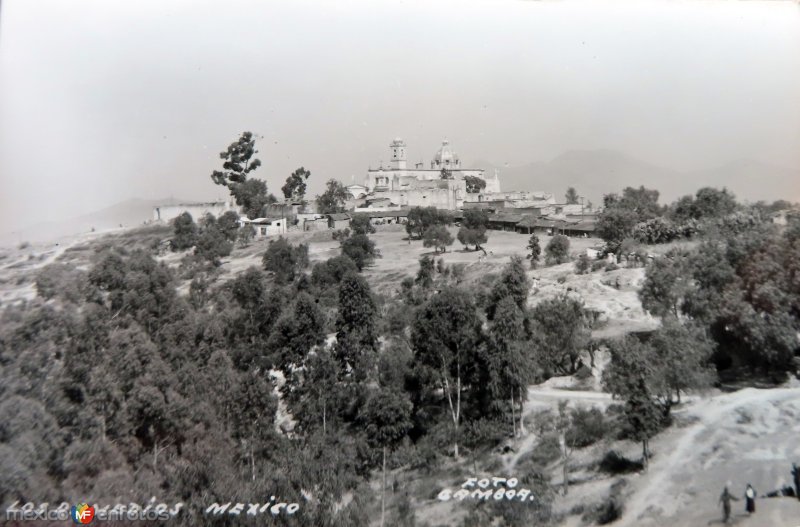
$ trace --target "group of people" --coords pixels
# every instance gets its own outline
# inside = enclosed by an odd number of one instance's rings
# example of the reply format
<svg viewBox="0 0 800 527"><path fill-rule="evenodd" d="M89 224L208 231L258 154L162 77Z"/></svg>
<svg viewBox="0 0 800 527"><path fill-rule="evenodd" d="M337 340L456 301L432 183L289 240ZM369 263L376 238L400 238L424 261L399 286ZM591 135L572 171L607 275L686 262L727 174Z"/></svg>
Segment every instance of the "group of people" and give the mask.
<svg viewBox="0 0 800 527"><path fill-rule="evenodd" d="M730 482L727 483L719 500L723 509L723 520L726 525L730 523L731 509L731 501L739 501L739 498L730 493L729 488ZM745 509L748 514L754 514L756 509L755 505L756 491L749 482L746 487L744 495L745 501ZM800 501L800 469L794 462L791 471L793 479L795 495Z"/></svg>
<svg viewBox="0 0 800 527"><path fill-rule="evenodd" d="M722 505L723 511L723 518L725 525L729 524L731 512L731 501L739 501L739 498L730 493L729 489L729 485L726 485L721 496L719 501ZM752 485L748 483L745 490L744 497L746 502L745 505L745 509L748 514L752 514L755 513L755 499L757 494Z"/></svg>

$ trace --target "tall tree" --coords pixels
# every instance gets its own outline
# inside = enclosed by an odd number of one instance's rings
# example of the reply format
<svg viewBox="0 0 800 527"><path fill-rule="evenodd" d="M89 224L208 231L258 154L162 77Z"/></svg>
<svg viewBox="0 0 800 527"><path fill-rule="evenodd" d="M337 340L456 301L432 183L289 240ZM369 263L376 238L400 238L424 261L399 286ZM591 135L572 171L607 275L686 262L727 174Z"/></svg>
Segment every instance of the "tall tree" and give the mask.
<svg viewBox="0 0 800 527"><path fill-rule="evenodd" d="M538 236L534 233L532 233L529 239L527 246L529 252L527 257L530 261L531 268L535 268L538 266L538 262L542 252Z"/></svg>
<svg viewBox="0 0 800 527"><path fill-rule="evenodd" d="M525 311L530 287L530 281L527 276L521 257L515 255L511 257L510 262L504 266L500 276L493 285L489 298L487 309L487 318L492 321L495 317L495 312L500 302L506 297L510 297L520 310Z"/></svg>
<svg viewBox="0 0 800 527"><path fill-rule="evenodd" d="M490 355L488 359L490 391L497 401L510 401L511 420L513 436L517 438L517 416L519 416L519 429L521 433L524 429L522 414L522 404L525 399L527 385L532 373L532 358L526 355L525 313L517 304L513 297L509 295L501 299L496 309L495 316L489 327L490 342L487 350Z"/></svg>
<svg viewBox="0 0 800 527"><path fill-rule="evenodd" d="M488 216L486 212L478 209L469 209L464 212L464 217L457 235L457 239L464 245L474 245L476 251L480 249L481 244L486 243L487 239L486 232L488 224Z"/></svg>
<svg viewBox="0 0 800 527"><path fill-rule="evenodd" d="M336 352L345 372L352 372L357 379L362 379L366 378L372 365L372 360L378 346L376 325L377 321L377 308L369 284L363 276L351 272L343 278L339 291L339 308L336 322L337 338Z"/></svg>
<svg viewBox="0 0 800 527"><path fill-rule="evenodd" d="M220 153L220 158L224 160L222 171L216 170L212 173L211 177L215 184L227 187L236 201L237 205L241 206L248 217L253 218L260 216L264 205L274 200L274 196L268 195L266 183L260 180L252 180L247 177L251 172L261 166L261 161L253 156L258 152L255 147L255 137L251 132L247 131L242 133L238 140L231 143L225 151Z"/></svg>
<svg viewBox="0 0 800 527"><path fill-rule="evenodd" d="M348 194L346 189L342 183L334 179L329 179L326 184L326 188L325 192L317 197L317 209L320 214L324 214L339 213L344 211Z"/></svg>
<svg viewBox="0 0 800 527"><path fill-rule="evenodd" d="M454 456L459 457L459 434L462 417L462 402L472 374L471 368L475 368L479 361L478 348L482 339L481 322L472 299L466 291L447 287L440 293L432 297L416 314L412 329L412 339L416 360L420 365L429 370L441 389L448 407L453 428Z"/></svg>
<svg viewBox="0 0 800 527"><path fill-rule="evenodd" d="M382 449L381 527L384 525L385 513L386 469L387 450L398 444L401 439L406 436L412 425L411 420L412 403L408 400L403 391L398 391L386 389L381 389L370 397L365 406L362 417L365 427L368 440L372 445Z"/></svg>
<svg viewBox="0 0 800 527"><path fill-rule="evenodd" d="M310 177L311 173L303 167L300 167L293 172L286 180L286 182L281 189L286 199L290 199L297 202L303 200L307 189L306 181Z"/></svg>
<svg viewBox="0 0 800 527"><path fill-rule="evenodd" d="M228 147L226 151L220 153L220 158L224 160L223 167L224 171L219 171L215 170L212 174L212 179L216 184L226 186L230 188L237 184L244 183L247 179L248 174L259 167L262 161L252 158L258 152L255 148L255 138L252 132L246 131L241 134L238 140L231 143Z"/></svg>

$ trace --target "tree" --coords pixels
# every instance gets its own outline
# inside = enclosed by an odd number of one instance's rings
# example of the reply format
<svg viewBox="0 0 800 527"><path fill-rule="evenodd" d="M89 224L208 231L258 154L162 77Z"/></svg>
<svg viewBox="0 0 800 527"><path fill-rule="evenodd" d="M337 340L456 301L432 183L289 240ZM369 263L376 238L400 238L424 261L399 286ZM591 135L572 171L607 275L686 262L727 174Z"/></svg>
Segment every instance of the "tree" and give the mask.
<svg viewBox="0 0 800 527"><path fill-rule="evenodd" d="M365 378L371 366L371 361L378 345L376 325L377 321L377 308L368 283L364 277L358 274L350 273L345 276L340 284L339 293L338 314L336 322L337 338L336 353L345 372L351 372L359 379Z"/></svg>
<svg viewBox="0 0 800 527"><path fill-rule="evenodd" d="M567 204L577 204L579 201L579 197L577 192L574 187L569 187L566 192L565 197Z"/></svg>
<svg viewBox="0 0 800 527"><path fill-rule="evenodd" d="M261 161L252 157L258 152L255 148L255 139L252 133L248 131L242 133L239 139L230 144L226 151L220 153L220 158L224 160L222 171L215 170L211 176L215 184L227 187L236 201L237 205L241 206L245 214L252 219L260 216L264 206L268 203L276 201L274 196L268 195L266 183L260 180L248 179L249 173L261 166Z"/></svg>
<svg viewBox="0 0 800 527"><path fill-rule="evenodd" d="M531 262L531 268L536 268L541 254L541 249L539 239L535 233L532 233L529 239L527 246L529 253L527 257Z"/></svg>
<svg viewBox="0 0 800 527"><path fill-rule="evenodd" d="M655 367L655 392L661 394L662 399L670 400L673 393L676 397L676 402L680 404L681 392L709 387L716 378L716 372L709 366L714 350L714 344L702 329L693 324L687 325L681 324L676 318L667 318L651 338L650 342L653 352L653 360Z"/></svg>
<svg viewBox="0 0 800 527"><path fill-rule="evenodd" d="M709 187L704 187L697 191L693 205L693 212L692 216L698 219L705 218L720 218L732 213L736 210L737 206L736 200L734 195L724 188L721 190Z"/></svg>
<svg viewBox="0 0 800 527"><path fill-rule="evenodd" d="M345 186L339 180L331 179L326 182L326 191L321 195L317 196L317 209L320 214L330 214L343 212L345 208L344 206L348 196Z"/></svg>
<svg viewBox="0 0 800 527"><path fill-rule="evenodd" d="M591 263L589 257L585 254L581 254L575 263L575 272L580 275L585 274L590 271L591 267Z"/></svg>
<svg viewBox="0 0 800 527"><path fill-rule="evenodd" d="M569 261L569 245L570 247L569 239L563 235L554 235L545 247L546 260L549 265L560 264Z"/></svg>
<svg viewBox="0 0 800 527"><path fill-rule="evenodd" d="M452 244L454 240L448 229L443 225L431 225L425 232L423 236L423 247L434 247L436 253L438 253L440 248L444 252L446 252L446 247Z"/></svg>
<svg viewBox="0 0 800 527"><path fill-rule="evenodd" d="M350 227L353 233L356 234L368 235L376 232L374 225L372 225L369 214L358 213L351 216Z"/></svg>
<svg viewBox="0 0 800 527"><path fill-rule="evenodd" d="M230 188L238 184L244 183L247 179L248 174L259 167L262 161L252 158L258 152L255 148L255 138L251 132L247 131L241 134L240 138L229 145L226 151L220 153L220 158L226 161L223 164L223 171L214 171L211 176L215 184L226 186Z"/></svg>
<svg viewBox="0 0 800 527"><path fill-rule="evenodd" d="M486 185L486 181L482 178L475 176L468 175L465 176L466 190L467 193L478 193L485 189Z"/></svg>
<svg viewBox="0 0 800 527"><path fill-rule="evenodd" d="M427 369L442 392L448 406L453 429L454 456L459 457L459 432L462 415L462 400L472 374L471 368L476 368L479 363L478 348L482 338L481 323L470 295L465 291L447 287L440 293L432 297L416 314L412 329L412 341L416 359L420 366Z"/></svg>
<svg viewBox="0 0 800 527"><path fill-rule="evenodd" d="M447 211L439 210L434 207L414 207L409 210L406 226L406 230L410 237L422 238L425 232L430 226L437 225L450 225L452 222L452 217Z"/></svg>
<svg viewBox="0 0 800 527"><path fill-rule="evenodd" d="M521 258L515 255L511 257L510 261L503 269L500 276L495 282L490 293L487 309L487 318L492 321L495 317L495 312L497 307L504 298L510 297L522 312L526 310L528 295L530 288L530 283Z"/></svg>
<svg viewBox="0 0 800 527"><path fill-rule="evenodd" d="M645 272L645 279L638 294L643 308L654 316L663 317L670 315L677 317L685 297L690 289L690 271L688 267L687 254L682 252L673 250L649 263Z"/></svg>
<svg viewBox="0 0 800 527"><path fill-rule="evenodd" d="M193 247L197 242L198 228L192 217L187 211L177 216L173 221L173 237L170 243L173 251L182 251Z"/></svg>
<svg viewBox="0 0 800 527"><path fill-rule="evenodd" d="M648 441L659 430L664 418L669 410L669 401L658 404L652 394L655 378L656 366L651 348L634 337L629 336L611 343L610 349L612 357L611 363L603 373L603 387L615 396L625 400L624 413L629 437L642 443L643 453L643 462L646 469L649 457Z"/></svg>
<svg viewBox="0 0 800 527"><path fill-rule="evenodd" d="M410 417L412 409L412 404L403 393L405 392L386 389L380 389L368 399L363 412L362 419L364 423L368 441L382 450L382 469L381 526L384 525L385 512L386 464L387 450L399 443L402 438L406 436L412 425Z"/></svg>
<svg viewBox="0 0 800 527"><path fill-rule="evenodd" d="M375 247L375 243L365 234L356 234L345 239L341 243L342 255L349 257L355 264L359 271L363 270L366 266L370 265L379 254Z"/></svg>
<svg viewBox="0 0 800 527"><path fill-rule="evenodd" d="M532 359L525 354L525 314L511 295L502 298L496 308L495 316L489 327L490 343L488 347L490 355L487 361L489 372L489 386L493 397L499 401L510 401L511 418L513 437L517 437L517 415L519 415L519 427L521 432L524 428L522 418L522 404L525 399L527 385L532 373Z"/></svg>
<svg viewBox="0 0 800 527"><path fill-rule="evenodd" d="M281 317L276 323L273 329L268 342L268 348L277 358L277 366L289 378L293 369L302 365L307 355L312 348L322 343L325 337L324 326L324 316L314 300L307 293L299 293L292 309L286 309Z"/></svg>
<svg viewBox="0 0 800 527"><path fill-rule="evenodd" d="M301 271L307 267L309 263L308 256L308 244L302 244L294 246L281 236L278 240L271 240L263 256L263 263L265 270L270 271L274 274L276 283L281 284L294 281Z"/></svg>
<svg viewBox="0 0 800 527"><path fill-rule="evenodd" d="M539 302L531 311L531 331L534 336L534 341L539 365L544 369L546 374L570 375L577 371L581 351L587 347L590 335L590 331L583 304L575 299L565 295Z"/></svg>
<svg viewBox="0 0 800 527"><path fill-rule="evenodd" d="M303 167L300 167L293 172L289 177L287 177L285 185L281 189L286 199L296 202L302 201L305 195L307 187L306 182L312 173Z"/></svg>
<svg viewBox="0 0 800 527"><path fill-rule="evenodd" d="M344 277L350 272L357 273L358 269L354 261L349 257L345 255L340 255L318 263L312 268L311 279L313 284L321 288L325 288L339 285Z"/></svg>
<svg viewBox="0 0 800 527"><path fill-rule="evenodd" d="M419 261L419 269L416 277L414 283L425 289L430 289L433 285L434 259L428 255L423 255Z"/></svg>
<svg viewBox="0 0 800 527"><path fill-rule="evenodd" d="M611 194L604 196L604 209L598 218L597 232L610 246L612 251L616 251L619 244L626 238L631 237L634 227L639 223L644 222L663 215L664 210L658 203L659 194L657 190L647 189L642 186L638 188L627 187L623 191L622 196Z"/></svg>
<svg viewBox="0 0 800 527"><path fill-rule="evenodd" d="M216 266L220 265L220 257L229 256L233 248L233 244L222 229L219 223L213 215L208 214L202 221L200 234L195 247L195 254L205 260Z"/></svg>
<svg viewBox="0 0 800 527"><path fill-rule="evenodd" d="M457 234L457 238L459 242L466 246L470 245L474 245L476 251L481 249L480 245L487 242L486 232L488 223L488 216L486 212L478 209L469 209L464 212L464 218Z"/></svg>
<svg viewBox="0 0 800 527"><path fill-rule="evenodd" d="M227 240L234 243L237 239L239 234L239 214L234 211L229 210L222 214L217 220L217 226L224 235Z"/></svg>
<svg viewBox="0 0 800 527"><path fill-rule="evenodd" d="M233 187L231 192L235 199L237 204L242 207L242 210L247 217L251 219L255 219L264 216L264 207L277 201L273 195L267 193L267 186L264 181L256 179L248 179L242 183L238 183Z"/></svg>
<svg viewBox="0 0 800 527"><path fill-rule="evenodd" d="M255 236L255 232L253 227L245 223L242 227L240 227L237 233L237 238L240 247L244 248L249 246Z"/></svg>
<svg viewBox="0 0 800 527"><path fill-rule="evenodd" d="M633 383L631 391L625 402L624 413L632 439L642 442L643 462L645 470L647 469L650 455L649 448L649 439L659 431L662 419L662 415L652 398L646 384L644 377L638 376Z"/></svg>
<svg viewBox="0 0 800 527"><path fill-rule="evenodd" d="M242 444L250 461L251 475L252 482L256 480L256 466L255 462L256 452L262 448L271 436L277 406L277 402L272 392L272 386L263 372L255 370L243 373L233 388L231 399L232 406L231 411L232 433L234 438L238 439Z"/></svg>

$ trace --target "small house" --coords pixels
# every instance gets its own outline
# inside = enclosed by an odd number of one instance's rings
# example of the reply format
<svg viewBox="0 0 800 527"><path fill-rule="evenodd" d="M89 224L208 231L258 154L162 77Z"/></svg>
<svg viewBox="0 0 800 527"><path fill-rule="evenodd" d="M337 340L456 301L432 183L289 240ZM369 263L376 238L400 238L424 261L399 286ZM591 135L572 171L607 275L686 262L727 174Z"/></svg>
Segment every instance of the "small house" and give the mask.
<svg viewBox="0 0 800 527"><path fill-rule="evenodd" d="M349 228L351 219L349 214L345 213L334 213L332 214L327 214L328 224L328 228L338 230Z"/></svg>
<svg viewBox="0 0 800 527"><path fill-rule="evenodd" d="M282 235L287 232L287 218L283 217L278 217L266 218L267 217L250 220L242 220L244 224L248 224L254 228L254 238L258 239Z"/></svg>

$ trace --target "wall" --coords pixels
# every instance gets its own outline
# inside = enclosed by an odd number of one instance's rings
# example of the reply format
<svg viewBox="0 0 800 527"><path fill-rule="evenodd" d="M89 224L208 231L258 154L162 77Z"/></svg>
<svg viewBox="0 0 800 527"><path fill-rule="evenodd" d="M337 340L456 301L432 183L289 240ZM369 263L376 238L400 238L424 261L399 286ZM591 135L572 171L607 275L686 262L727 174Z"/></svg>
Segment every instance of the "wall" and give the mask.
<svg viewBox="0 0 800 527"><path fill-rule="evenodd" d="M238 212L238 207L228 202L211 202L207 203L193 203L169 205L159 205L155 207L153 211L153 220L157 221L159 220L168 222L179 216L184 212L189 212L195 222L199 221L202 217L209 213L217 217L221 216L225 212L231 210Z"/></svg>

